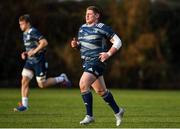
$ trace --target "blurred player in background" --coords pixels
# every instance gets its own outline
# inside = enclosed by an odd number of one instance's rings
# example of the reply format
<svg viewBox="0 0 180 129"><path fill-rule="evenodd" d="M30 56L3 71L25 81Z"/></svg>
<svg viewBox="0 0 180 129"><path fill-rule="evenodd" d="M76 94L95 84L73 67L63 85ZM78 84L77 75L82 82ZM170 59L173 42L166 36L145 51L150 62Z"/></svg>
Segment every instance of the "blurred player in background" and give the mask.
<svg viewBox="0 0 180 129"><path fill-rule="evenodd" d="M31 23L31 19L29 15L27 14L26 14L19 17L19 22L20 28L23 32L23 37L24 45L26 50L23 53L22 51L21 58L24 60L26 60L22 73L21 88L22 102L20 102L18 107L14 108L14 111L24 111L28 109L28 102L29 88L29 84L34 75L35 74L38 85L40 88L44 88L60 83L68 87L72 85L71 84L68 78L65 73L62 73L60 76L46 79L46 74L48 66L48 64L46 61L45 56L46 48L48 44L47 40L45 38L36 28L32 27Z"/></svg>
<svg viewBox="0 0 180 129"><path fill-rule="evenodd" d="M86 11L86 24L82 25L79 30L78 37L78 41L76 41L75 37L71 42L72 47L80 50L82 61L83 59L83 69L84 71L81 77L79 85L80 85L80 89L82 96L86 109L86 114L85 118L81 121L80 120L80 124L88 124L94 121L92 105L93 105L93 97L89 87L91 87L97 92L112 109L114 111L116 120L116 126L120 126L124 112L124 109L119 107L116 103L111 93L106 87L105 82L103 77L103 73L105 69L106 64L105 62L114 54L118 51L122 44L120 39L114 31L109 27L104 24L99 22L101 14L99 9L97 7L93 6L89 6ZM106 40L108 40L113 44L111 48L107 51Z"/></svg>

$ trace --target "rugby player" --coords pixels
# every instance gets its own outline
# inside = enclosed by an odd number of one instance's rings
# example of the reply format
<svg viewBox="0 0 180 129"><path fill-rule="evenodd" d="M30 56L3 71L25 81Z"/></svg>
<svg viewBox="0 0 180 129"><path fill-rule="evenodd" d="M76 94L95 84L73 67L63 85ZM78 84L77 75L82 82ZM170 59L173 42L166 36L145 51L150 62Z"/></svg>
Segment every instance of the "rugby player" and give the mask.
<svg viewBox="0 0 180 129"><path fill-rule="evenodd" d="M114 112L116 120L116 126L119 126L121 123L123 115L125 111L124 109L118 106L112 94L106 87L106 86L103 75L106 65L106 61L118 51L122 45L122 43L118 35L108 26L103 23L100 22L101 13L99 9L100 8L98 8L94 6L90 6L86 9L86 13L85 20L86 18L86 23L82 25L79 29L78 35L78 39L77 41L74 37L71 43L71 47L80 50L81 57L83 62L83 69L84 71L81 77L79 84L82 97L83 100L86 108L86 114L85 118L79 123L84 125L94 122L93 111L93 97L89 87L92 87L95 91L96 93L102 97L107 104L111 107ZM109 40L112 44L111 48L108 51L106 41Z"/></svg>
<svg viewBox="0 0 180 129"><path fill-rule="evenodd" d="M22 101L20 102L18 107L14 108L14 111L26 111L28 108L29 85L29 84L34 75L36 76L36 79L39 87L41 88L45 88L56 84L61 83L68 87L71 86L71 83L65 73L60 74L60 76L54 77L46 78L47 68L48 68L48 64L45 57L46 48L48 44L47 40L45 38L37 29L32 26L30 15L26 14L19 17L19 22L20 28L23 32L23 38L25 49L25 50L26 51L22 52L21 57L24 61L25 59L25 64L23 69L22 71L21 90Z"/></svg>

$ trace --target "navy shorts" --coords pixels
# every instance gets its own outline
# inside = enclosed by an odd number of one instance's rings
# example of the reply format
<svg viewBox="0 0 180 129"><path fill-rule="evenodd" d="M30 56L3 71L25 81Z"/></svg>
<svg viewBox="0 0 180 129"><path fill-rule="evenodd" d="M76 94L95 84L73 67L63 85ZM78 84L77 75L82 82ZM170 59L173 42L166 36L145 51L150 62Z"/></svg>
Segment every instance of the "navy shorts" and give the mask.
<svg viewBox="0 0 180 129"><path fill-rule="evenodd" d="M88 72L91 73L98 78L98 77L102 76L106 68L106 63L104 63L100 61L95 60L97 61L85 62L83 64L83 68L84 72Z"/></svg>
<svg viewBox="0 0 180 129"><path fill-rule="evenodd" d="M28 60L27 60L24 66L25 70L26 69L32 70L35 74L36 76L41 77L46 75L48 67L48 63L44 60L40 61L36 63L29 62Z"/></svg>

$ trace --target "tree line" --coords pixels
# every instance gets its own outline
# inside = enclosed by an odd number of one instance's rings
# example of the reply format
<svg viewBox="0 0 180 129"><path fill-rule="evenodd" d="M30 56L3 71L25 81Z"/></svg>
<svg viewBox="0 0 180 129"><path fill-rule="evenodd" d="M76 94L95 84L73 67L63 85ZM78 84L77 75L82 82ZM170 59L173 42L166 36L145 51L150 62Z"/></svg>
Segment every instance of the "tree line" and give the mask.
<svg viewBox="0 0 180 129"><path fill-rule="evenodd" d="M39 1L35 0L21 0L15 1L7 0L0 3L0 27L1 31L0 36L0 66L1 70L0 75L0 83L1 87L16 87L20 85L21 71L23 67L23 62L20 57L21 52L24 50L22 39L22 33L19 28L18 17L23 14L27 13L31 15L34 26L40 30L49 42L48 48L46 56L49 63L49 68L48 75L55 76L62 72L67 72L74 83L75 87L78 87L78 82L82 73L81 60L78 51L74 50L70 47L70 42L73 37L77 37L79 26L84 23L85 13L86 8L90 5L97 5L102 11L103 15L102 22L112 27L114 31L116 31L121 38L123 45L120 51L111 58L108 62L108 66L105 75L108 87L121 88L127 88L168 89L179 89L180 72L179 67L180 63L180 59L179 55L180 47L179 43L180 39L178 35L180 31L180 5L178 0L173 0L169 1L163 0L157 0L153 2L150 0L114 0L84 1L80 2L70 1L65 1L61 2L57 1L43 0Z"/></svg>

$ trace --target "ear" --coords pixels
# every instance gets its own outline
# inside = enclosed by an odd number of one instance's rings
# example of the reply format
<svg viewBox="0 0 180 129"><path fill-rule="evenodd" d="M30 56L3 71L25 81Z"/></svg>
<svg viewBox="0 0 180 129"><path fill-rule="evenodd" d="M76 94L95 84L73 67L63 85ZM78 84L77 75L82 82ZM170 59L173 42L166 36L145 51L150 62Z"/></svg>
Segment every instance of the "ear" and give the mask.
<svg viewBox="0 0 180 129"><path fill-rule="evenodd" d="M98 13L97 14L96 12L95 16L98 20L100 16Z"/></svg>
<svg viewBox="0 0 180 129"><path fill-rule="evenodd" d="M31 26L31 23L28 23L28 26Z"/></svg>

